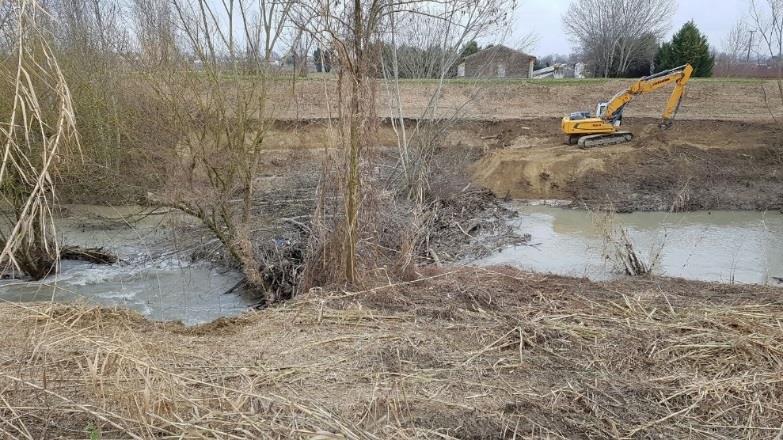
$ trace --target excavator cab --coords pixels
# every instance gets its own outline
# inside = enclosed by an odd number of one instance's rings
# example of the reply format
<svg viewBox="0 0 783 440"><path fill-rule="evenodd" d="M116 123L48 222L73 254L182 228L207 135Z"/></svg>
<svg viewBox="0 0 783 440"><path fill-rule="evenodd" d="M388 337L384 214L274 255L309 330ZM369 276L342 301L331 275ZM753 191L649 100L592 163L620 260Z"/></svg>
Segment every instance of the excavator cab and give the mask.
<svg viewBox="0 0 783 440"><path fill-rule="evenodd" d="M612 117L608 119L611 124L615 127L619 127L622 123L622 107L612 115ZM599 118L607 119L605 116L606 111L609 104L608 102L599 102L596 108L596 117Z"/></svg>
<svg viewBox="0 0 783 440"><path fill-rule="evenodd" d="M608 105L608 102L599 102L596 107L595 117L603 117L604 114Z"/></svg>
<svg viewBox="0 0 783 440"><path fill-rule="evenodd" d="M587 111L584 111L580 112L575 112L570 114L569 117L570 120L582 120L587 119L592 117L592 115Z"/></svg>

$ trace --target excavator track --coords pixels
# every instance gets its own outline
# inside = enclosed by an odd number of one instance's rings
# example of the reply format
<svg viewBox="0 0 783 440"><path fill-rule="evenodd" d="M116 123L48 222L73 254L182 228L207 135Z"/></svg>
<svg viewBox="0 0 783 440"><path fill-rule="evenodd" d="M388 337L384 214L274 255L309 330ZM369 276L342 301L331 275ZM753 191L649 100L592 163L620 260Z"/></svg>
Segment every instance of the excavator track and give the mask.
<svg viewBox="0 0 783 440"><path fill-rule="evenodd" d="M629 132L614 132L616 133L583 136L579 138L578 143L579 148L586 149L607 145L612 145L621 143L630 142L633 138L633 134Z"/></svg>

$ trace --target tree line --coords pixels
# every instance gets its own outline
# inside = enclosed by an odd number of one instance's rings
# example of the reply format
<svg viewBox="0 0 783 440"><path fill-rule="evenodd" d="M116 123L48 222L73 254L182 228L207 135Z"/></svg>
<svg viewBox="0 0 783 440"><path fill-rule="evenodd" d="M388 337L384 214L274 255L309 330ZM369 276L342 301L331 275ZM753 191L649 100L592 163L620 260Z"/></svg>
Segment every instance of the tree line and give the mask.
<svg viewBox="0 0 783 440"><path fill-rule="evenodd" d="M580 56L596 77L637 77L689 63L694 66L696 76L711 76L714 58L706 38L691 20L675 34L670 42L662 42L669 29L676 6L675 0L573 0L563 18L563 26L578 48Z"/></svg>

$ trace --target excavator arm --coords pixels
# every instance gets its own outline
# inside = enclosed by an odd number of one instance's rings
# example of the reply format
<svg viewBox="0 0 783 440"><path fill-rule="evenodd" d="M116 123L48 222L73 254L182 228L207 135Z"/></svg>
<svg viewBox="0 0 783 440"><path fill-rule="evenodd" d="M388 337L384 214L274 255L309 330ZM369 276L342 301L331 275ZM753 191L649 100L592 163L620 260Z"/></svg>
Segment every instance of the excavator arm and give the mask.
<svg viewBox="0 0 783 440"><path fill-rule="evenodd" d="M682 66L645 77L640 79L625 90L618 93L608 102L604 114L599 116L608 121L613 123L621 118L623 108L638 95L655 91L675 82L675 87L668 100L662 116L662 120L659 125L664 128L670 127L673 119L679 108L686 85L692 75L693 69L691 65L687 64Z"/></svg>
<svg viewBox="0 0 783 440"><path fill-rule="evenodd" d="M671 84L676 84L666 104L659 127L666 128L671 126L672 121L678 110L687 84L693 72L692 66L688 64L682 66L642 78L617 94L607 102L599 103L594 116L587 112L575 112L563 118L561 122L561 130L567 136L565 141L569 144L577 144L583 148L627 142L633 139L633 133L618 130L622 123L622 115L624 107L638 95L652 92Z"/></svg>

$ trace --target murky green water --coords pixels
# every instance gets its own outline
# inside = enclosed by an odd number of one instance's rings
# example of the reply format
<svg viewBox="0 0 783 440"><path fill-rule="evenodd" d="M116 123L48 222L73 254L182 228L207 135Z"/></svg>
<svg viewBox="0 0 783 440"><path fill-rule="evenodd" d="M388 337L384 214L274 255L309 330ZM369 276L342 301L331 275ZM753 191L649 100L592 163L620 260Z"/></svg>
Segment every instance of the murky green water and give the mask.
<svg viewBox="0 0 783 440"><path fill-rule="evenodd" d="M647 260L661 248L660 258L654 273L667 276L708 281L767 284L779 284L775 277L783 277L783 215L773 212L710 211L712 212L672 213L648 212L617 215L617 222L626 227L639 254ZM512 205L521 215L513 222L520 231L531 234L531 245L511 247L480 261L480 265L509 264L529 270L573 276L586 276L593 279L606 279L618 276L616 268L612 262L606 260L601 230L594 222L592 214L585 211L540 206Z"/></svg>
<svg viewBox="0 0 783 440"><path fill-rule="evenodd" d="M187 324L207 322L221 316L239 314L254 301L237 294L223 294L241 279L241 274L206 262L190 262L186 249L192 245L192 237L181 237L172 225L189 221L186 217L169 213L150 215L142 218L140 207L98 207L81 205L67 207L68 215L57 222L58 234L62 235L64 244L92 247L105 247L120 257L121 262L114 265L98 265L75 261L63 261L60 272L41 281L29 282L14 280L0 280L0 300L13 301L33 301L80 302L103 305L128 307L154 320L179 320Z"/></svg>

